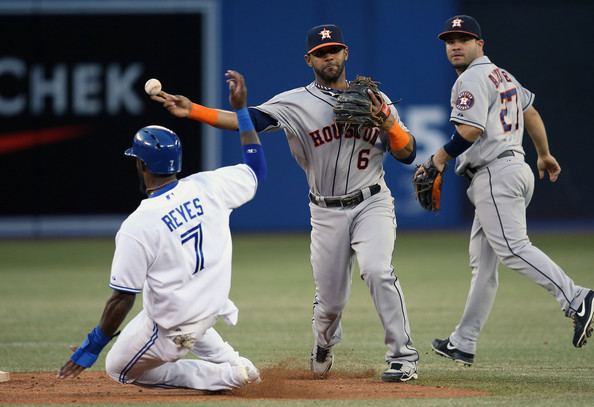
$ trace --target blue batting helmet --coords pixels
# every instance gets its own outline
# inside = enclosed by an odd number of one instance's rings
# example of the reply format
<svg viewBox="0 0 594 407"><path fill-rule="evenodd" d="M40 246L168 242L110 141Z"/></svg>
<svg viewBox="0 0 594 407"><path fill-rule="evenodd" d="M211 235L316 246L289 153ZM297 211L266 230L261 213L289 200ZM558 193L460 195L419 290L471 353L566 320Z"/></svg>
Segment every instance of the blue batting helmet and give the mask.
<svg viewBox="0 0 594 407"><path fill-rule="evenodd" d="M150 172L159 175L167 175L177 173L181 171L182 159L182 148L181 143L177 135L172 131L164 127L156 125L151 125L140 129L134 136L132 146L124 152L125 155L137 158L144 162Z"/></svg>

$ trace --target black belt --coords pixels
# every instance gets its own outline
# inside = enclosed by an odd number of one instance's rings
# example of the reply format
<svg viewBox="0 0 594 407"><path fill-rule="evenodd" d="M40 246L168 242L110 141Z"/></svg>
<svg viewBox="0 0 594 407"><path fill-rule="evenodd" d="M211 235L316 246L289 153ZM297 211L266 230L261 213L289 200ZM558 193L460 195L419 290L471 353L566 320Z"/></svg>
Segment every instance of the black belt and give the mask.
<svg viewBox="0 0 594 407"><path fill-rule="evenodd" d="M464 175L471 181L474 176L480 169L484 168L484 166L480 166L482 167L466 167ZM498 155L495 159L499 159L518 155L522 155L521 153L513 151L514 150L506 150Z"/></svg>
<svg viewBox="0 0 594 407"><path fill-rule="evenodd" d="M354 207L366 199L380 192L381 188L380 184L376 184L339 198L329 197L319 197L310 192L309 197L310 201L315 204L322 207ZM368 195L364 193L368 191Z"/></svg>

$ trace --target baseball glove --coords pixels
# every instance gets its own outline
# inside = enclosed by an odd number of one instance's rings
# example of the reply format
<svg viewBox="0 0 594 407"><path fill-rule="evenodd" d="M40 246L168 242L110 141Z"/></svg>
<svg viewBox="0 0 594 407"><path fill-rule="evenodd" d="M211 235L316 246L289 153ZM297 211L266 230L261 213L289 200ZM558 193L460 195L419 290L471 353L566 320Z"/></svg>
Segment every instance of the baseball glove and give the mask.
<svg viewBox="0 0 594 407"><path fill-rule="evenodd" d="M413 179L413 184L417 199L423 208L430 211L438 211L440 208L440 203L443 173L446 167L444 167L443 171L439 171L433 162L432 155L427 161L418 167L422 167L424 171L420 172L417 172Z"/></svg>
<svg viewBox="0 0 594 407"><path fill-rule="evenodd" d="M343 91L337 98L337 103L334 107L335 117L336 123L347 128L352 125L357 126L359 131L362 128L381 127L391 113L389 108L379 93L378 82L374 81L369 77L361 76L357 76L355 80L351 81L348 88ZM382 104L378 112L374 112L373 103L367 91L371 90L375 96Z"/></svg>

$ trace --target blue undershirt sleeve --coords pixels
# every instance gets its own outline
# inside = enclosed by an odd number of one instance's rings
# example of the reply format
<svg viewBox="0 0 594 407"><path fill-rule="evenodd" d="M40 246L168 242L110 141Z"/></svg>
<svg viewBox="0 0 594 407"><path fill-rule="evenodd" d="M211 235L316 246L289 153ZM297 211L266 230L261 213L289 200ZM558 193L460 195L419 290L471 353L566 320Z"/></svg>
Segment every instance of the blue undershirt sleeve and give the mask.
<svg viewBox="0 0 594 407"><path fill-rule="evenodd" d="M255 108L248 107L249 114L252 121L255 129L258 133L262 131L271 126L277 126L278 124L277 120L276 120L269 115Z"/></svg>

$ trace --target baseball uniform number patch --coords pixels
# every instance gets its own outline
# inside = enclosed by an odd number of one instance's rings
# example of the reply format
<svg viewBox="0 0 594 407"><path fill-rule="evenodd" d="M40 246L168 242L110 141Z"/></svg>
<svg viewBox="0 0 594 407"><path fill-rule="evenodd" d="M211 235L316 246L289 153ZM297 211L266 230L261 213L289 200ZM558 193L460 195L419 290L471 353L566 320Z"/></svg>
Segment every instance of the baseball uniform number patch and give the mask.
<svg viewBox="0 0 594 407"><path fill-rule="evenodd" d="M196 255L196 266L194 272L191 274L195 274L200 270L204 269L204 256L202 250L203 233L202 232L201 223L185 232L180 236L182 240L182 244L192 240L194 241L194 247Z"/></svg>

